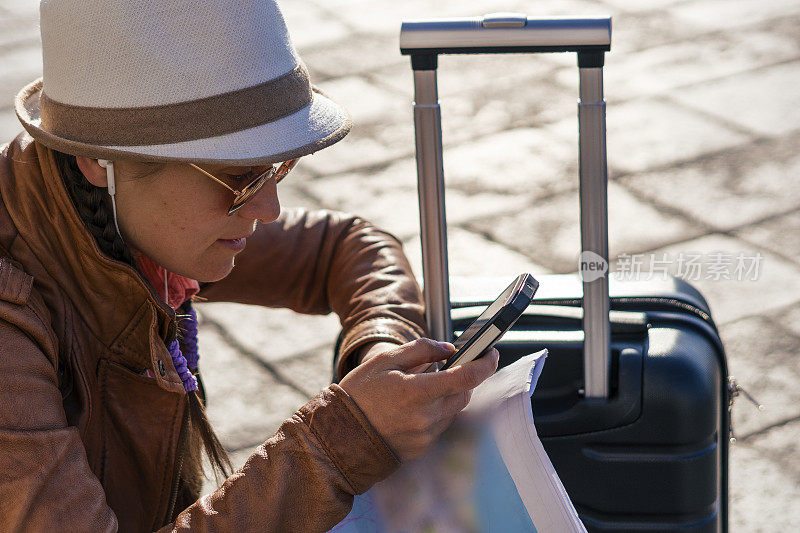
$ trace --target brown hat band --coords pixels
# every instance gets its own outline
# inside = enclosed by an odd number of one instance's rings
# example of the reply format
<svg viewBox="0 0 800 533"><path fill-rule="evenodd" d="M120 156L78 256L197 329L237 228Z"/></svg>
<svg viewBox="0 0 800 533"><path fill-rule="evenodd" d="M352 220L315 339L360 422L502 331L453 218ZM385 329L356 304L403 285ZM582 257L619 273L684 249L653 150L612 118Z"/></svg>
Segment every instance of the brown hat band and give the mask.
<svg viewBox="0 0 800 533"><path fill-rule="evenodd" d="M307 70L302 63L286 74L255 86L195 100L163 105L125 108L101 108L66 104L50 99L42 92L40 100L41 124L43 130L60 137L84 143L105 146L140 146L175 143L219 136L269 123L292 114L311 104L313 97Z"/></svg>

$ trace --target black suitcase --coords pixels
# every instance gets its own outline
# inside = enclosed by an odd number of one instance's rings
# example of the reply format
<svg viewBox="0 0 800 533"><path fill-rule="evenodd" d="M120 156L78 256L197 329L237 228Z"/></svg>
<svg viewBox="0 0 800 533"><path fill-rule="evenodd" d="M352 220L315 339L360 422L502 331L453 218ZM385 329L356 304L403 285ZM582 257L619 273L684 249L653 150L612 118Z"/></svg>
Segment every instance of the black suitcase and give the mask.
<svg viewBox="0 0 800 533"><path fill-rule="evenodd" d="M671 531L716 532L728 530L728 454L731 400L736 390L729 383L724 350L706 302L697 290L680 279L642 282L609 281L608 268L605 126L602 74L604 53L610 49L611 19L529 19L523 15L497 14L483 17L404 22L401 32L401 52L411 56L415 87L414 113L417 151L424 285L428 325L434 338L450 340L508 285L509 279L450 280L448 276L440 111L436 85L437 55L453 53L577 52L580 75L579 125L581 218L583 275L536 276L541 286L531 306L498 346L502 365L545 347L551 352L533 398L536 430L588 531Z"/></svg>

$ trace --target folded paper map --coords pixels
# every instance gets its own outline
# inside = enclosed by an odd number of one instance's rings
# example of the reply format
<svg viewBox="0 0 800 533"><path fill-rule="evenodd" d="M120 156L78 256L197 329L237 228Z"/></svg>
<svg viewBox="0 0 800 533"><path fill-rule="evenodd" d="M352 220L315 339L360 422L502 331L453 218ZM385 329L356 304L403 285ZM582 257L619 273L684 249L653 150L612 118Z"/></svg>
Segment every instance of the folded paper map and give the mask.
<svg viewBox="0 0 800 533"><path fill-rule="evenodd" d="M364 494L357 496L350 514L331 531L345 533L435 532L439 533L502 532L574 533L586 531L544 450L535 430L530 398L541 373L547 354L546 350L525 357L502 369L475 389L469 404L428 454L420 459L406 463L399 470Z"/></svg>

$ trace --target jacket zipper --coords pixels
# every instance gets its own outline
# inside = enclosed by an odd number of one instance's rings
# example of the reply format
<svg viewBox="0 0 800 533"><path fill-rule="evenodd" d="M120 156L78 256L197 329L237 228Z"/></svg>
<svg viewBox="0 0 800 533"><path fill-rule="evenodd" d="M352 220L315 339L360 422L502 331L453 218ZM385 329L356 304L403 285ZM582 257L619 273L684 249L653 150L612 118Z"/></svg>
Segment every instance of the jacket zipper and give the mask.
<svg viewBox="0 0 800 533"><path fill-rule="evenodd" d="M175 465L175 469L172 480L169 503L166 515L162 526L170 523L174 512L178 493L180 477L184 459L185 445L187 437L187 424L189 416L188 405L187 405L182 419Z"/></svg>

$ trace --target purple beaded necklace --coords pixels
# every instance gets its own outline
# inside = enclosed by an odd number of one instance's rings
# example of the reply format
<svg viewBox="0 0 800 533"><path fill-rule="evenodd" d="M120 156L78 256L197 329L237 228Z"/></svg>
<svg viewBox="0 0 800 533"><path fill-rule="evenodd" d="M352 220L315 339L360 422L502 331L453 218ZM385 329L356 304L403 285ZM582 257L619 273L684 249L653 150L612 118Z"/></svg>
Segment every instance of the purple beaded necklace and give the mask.
<svg viewBox="0 0 800 533"><path fill-rule="evenodd" d="M197 317L195 311L188 302L186 306L188 313L187 315L179 315L179 319L183 330L183 347L184 351L181 350L181 342L177 339L172 342L168 347L175 368L179 375L185 389L187 393L198 390L198 384L193 372L197 372L199 358L197 338Z"/></svg>

